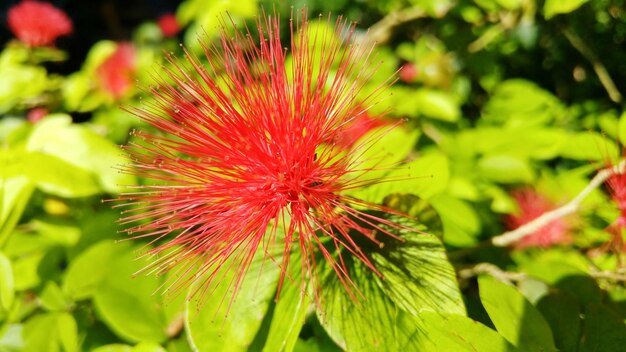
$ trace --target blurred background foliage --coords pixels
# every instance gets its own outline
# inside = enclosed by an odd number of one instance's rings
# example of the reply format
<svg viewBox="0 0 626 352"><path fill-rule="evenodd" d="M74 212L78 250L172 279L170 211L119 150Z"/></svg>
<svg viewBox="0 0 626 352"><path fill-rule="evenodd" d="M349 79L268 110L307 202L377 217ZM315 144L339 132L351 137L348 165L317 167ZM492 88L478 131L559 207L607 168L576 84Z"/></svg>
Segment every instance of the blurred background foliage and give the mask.
<svg viewBox="0 0 626 352"><path fill-rule="evenodd" d="M265 0L101 1L52 1L74 21L74 34L59 39L55 47L28 47L3 30L0 69L0 351L266 351L401 350L446 351L621 351L626 341L626 270L622 233L609 230L621 212L605 188L594 189L574 213L532 240L499 248L490 239L574 198L600 168L619 160L626 133L622 94L626 89L626 0L297 0L290 4ZM399 234L405 241L367 250L385 279L381 280L359 262L346 263L365 300L360 305L349 298L333 274L323 278L324 310L318 308L292 285L285 288L279 301L274 301L278 270L270 267L259 277L247 278L239 296L227 312L219 299L209 299L201 309L183 293L172 297L158 293L165 279L136 274L146 263L136 256L146 249L144 240L120 242L119 212L110 201L127 186L143 182L117 170L129 160L118 146L132 140L131 128L149 128L119 106L139 106L152 97L144 93L165 62L164 53L182 56L181 42L194 53L202 50L197 38L214 39L219 27L218 15L226 11L234 24L253 26L256 14L279 12L286 27L292 8L308 7L311 17L321 14L342 15L357 23L356 40L375 42L380 64L364 95L397 72L398 81L390 90L391 95L369 111L371 119L387 111L387 120L406 119L406 124L385 134L363 157L404 165L381 176L404 180L371 186L352 195L411 213L428 234ZM318 29L343 38L322 20ZM4 1L0 7L4 19L14 1ZM173 28L160 21L167 14L175 15Z"/></svg>

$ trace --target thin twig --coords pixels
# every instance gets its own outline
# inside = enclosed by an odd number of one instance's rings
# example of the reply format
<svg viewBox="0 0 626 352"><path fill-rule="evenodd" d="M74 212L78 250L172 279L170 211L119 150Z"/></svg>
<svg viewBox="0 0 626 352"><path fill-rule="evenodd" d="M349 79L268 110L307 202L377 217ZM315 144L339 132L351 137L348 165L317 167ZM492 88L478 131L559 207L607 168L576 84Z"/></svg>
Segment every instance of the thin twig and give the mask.
<svg viewBox="0 0 626 352"><path fill-rule="evenodd" d="M374 43L378 45L385 43L390 39L394 27L413 20L426 17L427 13L419 6L408 8L391 12L379 21L370 27L367 34L363 39L363 43L370 44Z"/></svg>
<svg viewBox="0 0 626 352"><path fill-rule="evenodd" d="M523 273L509 272L505 271L501 269L495 265L490 263L480 263L471 267L462 269L458 271L459 278L464 279L468 279L482 274L486 274L490 275L496 279L503 282L511 284L515 282L520 281L526 279L527 275Z"/></svg>
<svg viewBox="0 0 626 352"><path fill-rule="evenodd" d="M591 271L589 275L597 279L605 279L613 281L626 282L626 274L621 273L617 272L607 271Z"/></svg>
<svg viewBox="0 0 626 352"><path fill-rule="evenodd" d="M593 68L601 83L604 87L612 101L618 103L622 101L622 96L608 72L606 68L587 44L575 33L569 29L565 28L563 33L573 47L577 50L591 63Z"/></svg>
<svg viewBox="0 0 626 352"><path fill-rule="evenodd" d="M626 165L626 159L615 166L601 170L596 175L584 189L574 198L569 202L558 208L548 212L521 226L514 230L505 232L502 234L491 239L491 243L495 246L502 247L509 245L520 240L520 239L533 233L544 226L555 220L578 211L583 200L595 189L604 183L608 178L614 174L620 174L624 173Z"/></svg>

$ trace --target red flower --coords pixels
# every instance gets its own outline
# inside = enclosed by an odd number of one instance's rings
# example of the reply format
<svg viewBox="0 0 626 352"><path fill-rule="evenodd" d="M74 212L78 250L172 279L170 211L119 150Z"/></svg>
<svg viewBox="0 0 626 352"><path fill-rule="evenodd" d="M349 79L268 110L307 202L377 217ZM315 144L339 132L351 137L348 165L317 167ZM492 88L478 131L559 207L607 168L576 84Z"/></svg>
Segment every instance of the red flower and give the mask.
<svg viewBox="0 0 626 352"><path fill-rule="evenodd" d="M25 0L20 3L10 8L7 15L8 19L8 25L10 29L20 41L30 46L46 46L53 45L56 39L61 36L67 35L72 33L72 23L69 17L61 10L48 3L40 2L29 0Z"/></svg>
<svg viewBox="0 0 626 352"><path fill-rule="evenodd" d="M613 237L609 243L609 246L613 249L620 252L626 251L626 243L624 243L623 234L624 230L626 230L626 174L622 173L615 173L610 176L606 182L607 185L612 198L617 205L620 212L620 214L613 224L609 226L608 230L612 235ZM605 164L607 168L615 167L616 165L610 161Z"/></svg>
<svg viewBox="0 0 626 352"><path fill-rule="evenodd" d="M399 78L403 81L409 83L413 82L416 77L417 77L418 73L418 71L415 65L411 63L406 63L401 66L401 67L399 71Z"/></svg>
<svg viewBox="0 0 626 352"><path fill-rule="evenodd" d="M136 67L136 50L132 44L128 43L120 43L117 47L116 51L103 62L98 68L96 72L103 89L117 99L121 98L129 91L132 86Z"/></svg>
<svg viewBox="0 0 626 352"><path fill-rule="evenodd" d="M35 123L39 121L48 115L49 115L49 113L47 109L42 107L38 107L33 109L32 109L28 112L26 116L28 121L32 123Z"/></svg>
<svg viewBox="0 0 626 352"><path fill-rule="evenodd" d="M516 200L519 210L519 214L505 216L505 225L510 229L515 229L542 215L546 212L555 209L556 206L544 196L529 188L512 191L512 197ZM533 233L521 239L513 246L519 249L529 247L542 247L547 248L554 245L571 243L572 239L569 233L570 226L565 219L558 218L538 229Z"/></svg>
<svg viewBox="0 0 626 352"><path fill-rule="evenodd" d="M167 57L172 66L151 92L154 100L130 111L163 133L136 132L140 142L127 148L135 161L128 171L155 181L132 192L121 196L121 200L138 207L127 209L121 223L132 224L127 233L159 240L159 245L149 252L160 257L151 267L160 273L178 266L177 272L189 273L193 264L202 263L200 273L187 279L202 285L196 292L203 292L217 280L217 270L230 258L228 266L236 273L233 285L235 292L259 246L267 259L280 265L279 292L289 264L292 251L299 248L304 281L307 276L318 289L316 257L329 263L350 293L353 286L341 256L350 253L375 271L374 267L357 243L366 238L378 244L375 233L393 236L390 229L406 228L364 210L393 211L344 195L344 191L381 181L357 179L366 170L358 169L354 162L355 155L330 145L346 132L346 128L377 94L357 103L357 94L374 72L366 69L371 49L355 44L349 49L310 28L304 14L292 22L290 46L286 49L280 38L279 19L271 16L257 22L260 38L257 44L249 33L223 31L219 45L203 45L208 65L204 66L202 60L186 51L184 64L171 56ZM347 41L351 40L354 28L341 19L336 24L339 33L349 33ZM269 247L278 242L282 248L282 255L274 257ZM285 67L288 51L292 56L290 70ZM216 70L222 70L223 74L215 78Z"/></svg>
<svg viewBox="0 0 626 352"><path fill-rule="evenodd" d="M165 37L172 37L176 35L180 30L180 26L174 14L168 13L163 15L158 18L157 23L161 30L161 31Z"/></svg>

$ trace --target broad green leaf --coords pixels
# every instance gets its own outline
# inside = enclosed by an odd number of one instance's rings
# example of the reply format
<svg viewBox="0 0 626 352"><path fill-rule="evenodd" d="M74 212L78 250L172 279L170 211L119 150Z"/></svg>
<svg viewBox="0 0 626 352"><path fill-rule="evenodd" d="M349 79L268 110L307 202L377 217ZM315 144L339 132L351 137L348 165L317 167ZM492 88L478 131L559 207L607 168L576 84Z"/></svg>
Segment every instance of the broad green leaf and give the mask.
<svg viewBox="0 0 626 352"><path fill-rule="evenodd" d="M431 234L411 232L402 230L401 241L389 238L385 239L383 248L374 247L371 251L371 261L382 276L382 280L375 276L375 280L386 296L403 309L414 315L422 311L434 311L465 315L465 309L457 283L455 271L447 258L445 250L439 239ZM403 221L398 218L391 218L392 221L416 228L417 224L410 221ZM399 231L391 230L392 234Z"/></svg>
<svg viewBox="0 0 626 352"><path fill-rule="evenodd" d="M564 14L569 13L579 8L580 6L589 1L590 0L546 0L543 10L545 19L549 19L559 14Z"/></svg>
<svg viewBox="0 0 626 352"><path fill-rule="evenodd" d="M0 334L0 350L8 352L14 352L23 351L25 343L23 339L23 324L7 324Z"/></svg>
<svg viewBox="0 0 626 352"><path fill-rule="evenodd" d="M622 317L603 305L595 304L591 304L585 308L585 317L583 322L582 333L578 350L580 352L590 352L594 351L611 352L616 352L623 351L626 344L626 326Z"/></svg>
<svg viewBox="0 0 626 352"><path fill-rule="evenodd" d="M117 251L116 244L111 241L104 241L90 247L73 260L71 262L63 282L63 290L68 296L74 300L79 300L92 297L98 288L105 275L110 271L110 264Z"/></svg>
<svg viewBox="0 0 626 352"><path fill-rule="evenodd" d="M32 183L25 177L19 176L18 177L6 178L0 176L0 198L1 202L0 207L0 246L1 248L20 219L33 191L34 187Z"/></svg>
<svg viewBox="0 0 626 352"><path fill-rule="evenodd" d="M506 352L520 351L495 331L469 318L462 315L444 313L428 312L421 312L419 317L427 328L424 339L422 339L419 351L429 352L454 351Z"/></svg>
<svg viewBox="0 0 626 352"><path fill-rule="evenodd" d="M394 193L409 194L415 195L427 200L446 189L449 178L449 165L447 157L437 152L430 152L414 160L396 167L385 175L379 182L370 186L356 189L348 194L357 198L374 203L379 204L389 195ZM364 179L370 176L367 172Z"/></svg>
<svg viewBox="0 0 626 352"><path fill-rule="evenodd" d="M397 167L397 163L405 160L413 149L421 134L416 129L410 130L402 126L393 127L383 126L370 131L359 139L356 144L360 146L355 153L356 158L355 163L355 169L360 170L366 170L364 177L371 178L381 177L389 172L390 169Z"/></svg>
<svg viewBox="0 0 626 352"><path fill-rule="evenodd" d="M78 351L78 346L77 325L73 316L67 313L47 313L45 314L39 314L34 316L25 323L23 332L25 344L24 352L37 352L44 351L51 352L64 351L69 352Z"/></svg>
<svg viewBox="0 0 626 352"><path fill-rule="evenodd" d="M208 299L202 298L186 299L185 327L190 343L194 349L201 351L247 351L259 329L269 306L269 302L275 292L279 273L278 267L271 261L262 259L262 250L260 250L252 261L238 289L237 295L233 297L233 288L235 273L232 271L240 268L228 270L229 264L225 263L218 276L219 280L215 282L216 287L211 287L211 295ZM189 290L197 290L194 285Z"/></svg>
<svg viewBox="0 0 626 352"><path fill-rule="evenodd" d="M14 289L14 284L13 271L11 263L9 259L0 250L0 312L5 311L5 312L9 311L13 303L14 298L15 294Z"/></svg>
<svg viewBox="0 0 626 352"><path fill-rule="evenodd" d="M324 262L322 266L326 272L321 280L321 300L317 312L318 319L328 334L342 349L350 351L362 351L385 350L393 351L410 350L417 350L418 341L424 328L420 323L418 319L403 311L388 298L378 284L375 283L373 271L348 255L345 259L349 275L355 286L351 290L358 290L356 298L350 296L334 271Z"/></svg>
<svg viewBox="0 0 626 352"><path fill-rule="evenodd" d="M415 96L415 103L419 108L419 112L424 115L431 118L451 122L457 121L461 115L460 107L456 98L447 92L423 88L418 90Z"/></svg>
<svg viewBox="0 0 626 352"><path fill-rule="evenodd" d="M307 295L303 295L297 283L301 275L292 275L294 282L283 287L278 301L276 304L270 325L268 336L262 351L269 352L291 351L293 350L305 320L308 309L311 303L311 298ZM292 260L299 260L299 258L292 258ZM300 270L299 265L296 269Z"/></svg>
<svg viewBox="0 0 626 352"><path fill-rule="evenodd" d="M563 351L576 351L579 343L581 328L581 308L579 303L574 296L570 295L567 291L555 291L541 298L537 304L537 308L542 314L551 327L554 336L556 347Z"/></svg>
<svg viewBox="0 0 626 352"><path fill-rule="evenodd" d="M27 143L27 150L36 151L55 156L73 165L91 172L99 181L102 188L106 191L117 194L121 189L120 185L129 185L135 182L133 176L119 172L116 167L129 162L123 155L119 148L101 136L81 125L72 124L70 116L58 114L48 116L36 125Z"/></svg>
<svg viewBox="0 0 626 352"><path fill-rule="evenodd" d="M550 327L539 312L514 288L496 280L489 276L482 276L478 278L480 298L483 305L499 333L522 351L556 351L552 334Z"/></svg>
<svg viewBox="0 0 626 352"><path fill-rule="evenodd" d="M88 171L77 167L57 157L39 152L16 152L11 154L11 158L9 161L4 173L10 177L22 176L28 179L43 191L57 196L70 198L75 197L83 197L93 195L99 193L100 191L95 175ZM41 172L41 170L46 170L46 172Z"/></svg>
<svg viewBox="0 0 626 352"><path fill-rule="evenodd" d="M443 247L437 238L431 235L406 231L398 232L390 228L390 231L401 237L401 241L380 235L379 239L384 245L377 246L364 239L361 248L367 254L375 268L381 273L382 279L362 262L347 252L342 255L346 272L351 281L347 288L325 259L320 266L323 274L320 288L321 294L320 306L317 311L319 320L336 343L344 349L356 351L364 351L384 349L393 350L417 350L425 327L415 315L423 311L434 311L458 314L465 314L465 310L457 284L453 268L447 260ZM418 225L407 221L403 225L414 227ZM393 218L389 220L401 222L401 219ZM357 242L360 236L352 236Z"/></svg>
<svg viewBox="0 0 626 352"><path fill-rule="evenodd" d="M602 291L595 280L591 276L578 274L579 275L570 275L562 278L553 285L556 287L575 296L582 305L597 304L601 303L603 296Z"/></svg>
<svg viewBox="0 0 626 352"><path fill-rule="evenodd" d="M626 111L621 114L621 115L619 119L617 131L617 135L622 145L626 145Z"/></svg>
<svg viewBox="0 0 626 352"><path fill-rule="evenodd" d="M112 344L99 347L90 351L92 352L166 352L166 350L161 346L157 344L149 342L142 342L133 347L133 346L121 344Z"/></svg>
<svg viewBox="0 0 626 352"><path fill-rule="evenodd" d="M146 263L137 259L136 248L126 244L116 244L105 271L100 282L93 295L93 301L98 315L116 335L130 342L160 342L166 339L167 322L165 317L162 297L156 293L162 283L160 279L152 276L140 275L133 277Z"/></svg>
<svg viewBox="0 0 626 352"><path fill-rule="evenodd" d="M478 168L482 176L483 176L489 180L500 183L514 183L521 182L526 183L532 181L534 178L534 172L529 164L526 160L508 155L491 155L481 158L478 162Z"/></svg>
<svg viewBox="0 0 626 352"><path fill-rule="evenodd" d="M618 160L619 152L615 142L596 132L588 132L571 133L569 137L564 145L561 153L563 157L577 160L592 161L611 161Z"/></svg>
<svg viewBox="0 0 626 352"><path fill-rule="evenodd" d="M430 202L440 216L444 230L443 241L447 244L452 246L463 247L469 246L476 243L477 240L476 235L480 232L481 224L475 211L469 204L464 201L446 194L440 194L430 200Z"/></svg>
<svg viewBox="0 0 626 352"><path fill-rule="evenodd" d="M64 294L59 287L54 281L48 281L41 294L39 297L44 308L49 311L62 311L68 308L70 303L67 300Z"/></svg>
<svg viewBox="0 0 626 352"><path fill-rule="evenodd" d="M565 114L565 108L558 98L549 92L541 88L532 82L520 79L512 79L500 83L492 93L490 98L485 106L480 122L485 124L512 127L531 126L544 126L562 118Z"/></svg>
<svg viewBox="0 0 626 352"><path fill-rule="evenodd" d="M576 275L586 275L588 271L588 262L584 255L576 251L570 250L560 250L552 249L552 250L539 253L533 256L529 256L521 252L514 254L514 259L518 264L522 271L537 278L541 279L549 284L554 285L566 277Z"/></svg>

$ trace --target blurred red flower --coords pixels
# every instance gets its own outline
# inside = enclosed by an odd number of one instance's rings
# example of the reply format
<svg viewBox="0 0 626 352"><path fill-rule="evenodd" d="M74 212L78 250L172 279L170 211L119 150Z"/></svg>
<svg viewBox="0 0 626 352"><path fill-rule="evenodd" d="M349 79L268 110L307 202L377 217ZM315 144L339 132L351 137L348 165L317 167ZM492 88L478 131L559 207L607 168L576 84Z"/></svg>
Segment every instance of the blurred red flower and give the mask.
<svg viewBox="0 0 626 352"><path fill-rule="evenodd" d="M71 34L73 29L71 19L61 10L48 3L29 0L25 0L20 3L10 8L7 14L8 27L20 41L30 46L48 46L53 45L56 39L61 36Z"/></svg>
<svg viewBox="0 0 626 352"><path fill-rule="evenodd" d="M130 43L119 43L115 51L97 68L96 73L100 82L102 89L111 94L114 98L118 99L124 96L132 87L134 76L136 69L136 48Z"/></svg>
<svg viewBox="0 0 626 352"><path fill-rule="evenodd" d="M164 37L172 37L176 35L181 29L179 24L174 14L170 13L166 13L158 18L157 23L162 32Z"/></svg>
<svg viewBox="0 0 626 352"><path fill-rule="evenodd" d="M159 256L148 269L163 272L177 267L176 272L189 274L187 279L177 278L170 289L174 291L192 281L202 285L194 292L207 292L212 283L221 281L217 274L220 267L228 266L235 274L231 285L235 293L255 254L260 250L266 259L280 267L279 293L284 281L293 249L300 250L302 280L310 280L319 290L316 261L322 259L330 264L351 295L353 286L341 253L352 255L376 272L375 268L359 245L364 240L379 243L380 234L392 235L392 229L407 229L366 210L394 212L386 208L347 196L344 191L382 181L363 179L364 170L358 168L353 153L332 146L369 103L373 104L383 86L364 100L357 94L369 80L374 71L367 68L372 48L354 44L347 50L339 40L328 40L329 34L309 25L304 12L299 18L293 19L288 50L281 41L279 19L271 16L258 20L259 42L248 32L224 30L218 45L203 44L208 65L189 52L185 52L185 62L169 55L170 67L151 92L154 99L129 110L162 133L135 132L138 142L127 147L135 164L128 166L129 172L154 181L121 196L120 200L135 207L128 208L120 223L132 226L125 231L138 237L151 237L158 245L147 254ZM347 41L351 41L355 27L340 18L335 24L338 33L347 33ZM270 248L279 243L282 254L276 256ZM285 69L288 51L292 54L290 69ZM197 275L193 268L199 262L201 266Z"/></svg>
<svg viewBox="0 0 626 352"><path fill-rule="evenodd" d="M513 230L556 208L556 205L552 203L549 199L530 188L525 188L512 191L511 195L515 200L519 209L519 213L505 216L505 223L508 229ZM531 234L524 237L514 244L514 247L519 249L529 247L540 247L547 248L555 245L572 243L572 239L570 235L571 226L564 218L558 218L540 228Z"/></svg>
<svg viewBox="0 0 626 352"><path fill-rule="evenodd" d="M623 233L626 228L626 174L622 173L615 173L610 176L606 182L611 197L618 207L620 214L616 220L608 228L608 230L613 236L611 240L608 244L613 250L620 252L626 251L626 243L624 243ZM618 164L616 163L606 162L606 168L614 167Z"/></svg>

